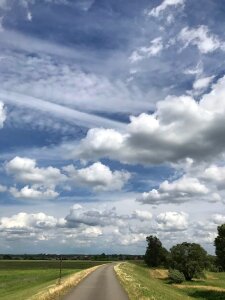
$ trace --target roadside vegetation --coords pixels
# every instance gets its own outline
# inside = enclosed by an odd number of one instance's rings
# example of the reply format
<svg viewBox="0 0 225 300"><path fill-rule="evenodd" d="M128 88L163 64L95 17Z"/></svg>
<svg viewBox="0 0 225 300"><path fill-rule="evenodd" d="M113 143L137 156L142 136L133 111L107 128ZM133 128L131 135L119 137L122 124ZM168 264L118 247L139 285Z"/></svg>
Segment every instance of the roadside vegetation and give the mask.
<svg viewBox="0 0 225 300"><path fill-rule="evenodd" d="M55 260L47 261L11 260L0 260L0 300L23 300L28 299L43 290L46 296L48 293L48 297L42 298L43 299L51 299L48 292L48 286L51 286L51 289L57 287L59 276L59 261ZM64 289L65 291L65 286L70 287L71 284L75 285L77 281L81 280L86 275L86 271L80 274L75 277L71 278L72 275L83 270L103 264L106 262L90 261L71 261L67 260L62 262L62 283L64 283ZM42 299L38 296L37 300Z"/></svg>
<svg viewBox="0 0 225 300"><path fill-rule="evenodd" d="M121 282L128 294L131 300L139 300L143 299L158 300L194 299L209 300L225 300L225 224L218 227L218 235L215 240L214 244L216 248L216 256L208 255L201 245L194 243L183 242L172 247L169 251L164 248L160 240L155 236L149 236L146 238L147 246L143 262L135 263L122 263L115 267L115 269Z"/></svg>
<svg viewBox="0 0 225 300"><path fill-rule="evenodd" d="M205 278L198 279L194 279L191 281L185 281L180 284L172 283L169 278L167 269L155 268L150 268L144 263L136 263L127 262L119 264L115 268L118 276L129 296L130 300L175 300L198 299L204 300L225 300L225 272L205 272Z"/></svg>

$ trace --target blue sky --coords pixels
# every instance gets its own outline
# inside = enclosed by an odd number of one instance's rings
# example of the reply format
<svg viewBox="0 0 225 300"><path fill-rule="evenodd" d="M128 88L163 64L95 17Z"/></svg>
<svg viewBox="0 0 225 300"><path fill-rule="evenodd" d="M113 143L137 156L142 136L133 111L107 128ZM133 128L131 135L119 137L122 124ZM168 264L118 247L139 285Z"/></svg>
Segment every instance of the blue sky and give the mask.
<svg viewBox="0 0 225 300"><path fill-rule="evenodd" d="M0 206L0 252L21 253L29 252L84 253L145 253L145 236L152 234L157 235L167 248L184 241L200 242L211 254L214 250L213 245L217 226L225 222L224 202L225 162L225 142L224 138L225 118L225 64L224 1L198 0L143 0L139 1L79 0L0 0Z"/></svg>

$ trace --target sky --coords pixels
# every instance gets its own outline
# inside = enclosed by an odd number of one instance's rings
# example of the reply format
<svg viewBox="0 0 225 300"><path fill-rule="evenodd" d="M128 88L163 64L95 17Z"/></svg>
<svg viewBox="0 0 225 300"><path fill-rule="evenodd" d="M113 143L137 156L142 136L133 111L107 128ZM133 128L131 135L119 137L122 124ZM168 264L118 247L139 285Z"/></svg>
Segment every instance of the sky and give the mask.
<svg viewBox="0 0 225 300"><path fill-rule="evenodd" d="M217 226L225 222L225 34L225 8L222 0L48 0L0 0L0 253L80 253L84 254L111 253L144 254L146 246L146 235L157 235L167 249L183 241L200 243L209 253L214 253L213 242L217 234Z"/></svg>

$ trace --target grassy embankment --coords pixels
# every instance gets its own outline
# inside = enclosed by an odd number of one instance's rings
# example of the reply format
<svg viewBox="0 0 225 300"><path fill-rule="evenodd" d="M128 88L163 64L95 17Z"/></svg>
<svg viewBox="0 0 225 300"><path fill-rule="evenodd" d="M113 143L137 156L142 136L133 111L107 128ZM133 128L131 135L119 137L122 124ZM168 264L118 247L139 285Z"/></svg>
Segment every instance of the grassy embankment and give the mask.
<svg viewBox="0 0 225 300"><path fill-rule="evenodd" d="M126 263L122 263L115 267L117 274L119 277L122 284L128 293L130 300L179 300L193 299L210 300L225 300L225 273L216 273L206 272L206 279L197 280L197 279L190 282L184 282L183 284L179 285L170 284L167 276L169 271L161 269L149 269L144 264Z"/></svg>
<svg viewBox="0 0 225 300"><path fill-rule="evenodd" d="M57 284L59 275L59 261L54 260L50 261L30 261L26 260L22 261L8 261L2 260L0 263L0 300L22 300L29 299L37 293L43 290L45 291L45 295L49 294L49 296L42 299L51 299L48 288L51 284L52 291L56 287L58 288ZM65 289L78 282L89 273L84 269L95 267L106 262L84 261L62 261L62 283L60 288L65 292ZM41 299L41 293L37 298Z"/></svg>

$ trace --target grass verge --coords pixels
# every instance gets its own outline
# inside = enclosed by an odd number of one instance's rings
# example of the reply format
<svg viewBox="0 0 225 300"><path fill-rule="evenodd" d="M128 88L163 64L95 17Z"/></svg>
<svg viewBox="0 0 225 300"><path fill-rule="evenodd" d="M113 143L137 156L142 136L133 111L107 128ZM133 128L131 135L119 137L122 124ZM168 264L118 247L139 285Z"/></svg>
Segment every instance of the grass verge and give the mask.
<svg viewBox="0 0 225 300"><path fill-rule="evenodd" d="M179 300L183 300L192 299L186 296L179 290L169 285L163 284L160 280L155 278L150 274L150 270L143 264L126 263L122 263L115 266L115 270L121 282L128 294L130 300Z"/></svg>
<svg viewBox="0 0 225 300"><path fill-rule="evenodd" d="M126 263L122 263L114 268L122 284L128 293L130 300L179 300L193 299L206 300L225 300L225 273L214 273L206 272L206 279L195 280L178 285L169 284L168 277L168 271L161 269L149 269L144 264Z"/></svg>
<svg viewBox="0 0 225 300"><path fill-rule="evenodd" d="M32 297L27 300L52 300L61 299L70 289L74 287L82 280L88 275L97 269L100 266L96 266L85 270L83 270L77 273L62 279L61 285L57 283L47 287L45 290L41 291Z"/></svg>

